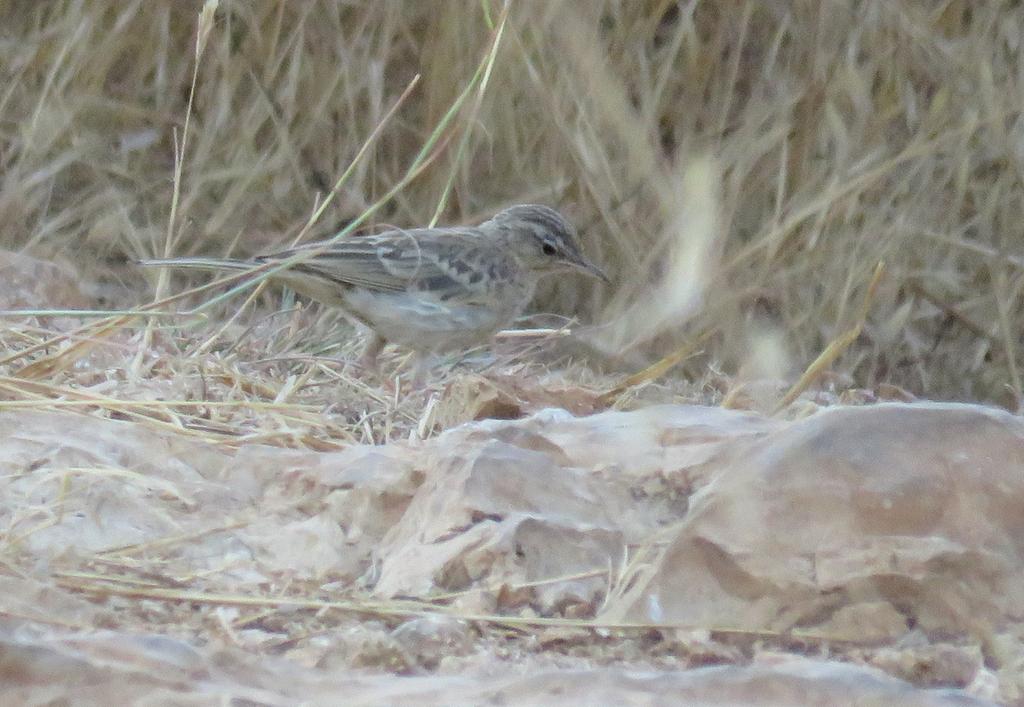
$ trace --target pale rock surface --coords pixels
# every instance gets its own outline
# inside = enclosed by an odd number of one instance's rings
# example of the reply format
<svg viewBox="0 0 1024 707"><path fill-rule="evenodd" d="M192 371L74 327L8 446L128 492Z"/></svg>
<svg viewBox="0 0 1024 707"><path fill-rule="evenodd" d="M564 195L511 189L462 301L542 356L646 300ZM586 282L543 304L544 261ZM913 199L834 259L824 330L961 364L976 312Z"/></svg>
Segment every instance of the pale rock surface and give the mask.
<svg viewBox="0 0 1024 707"><path fill-rule="evenodd" d="M910 624L936 631L984 633L1001 627L1010 616L1021 616L1024 601L1024 421L1007 413L965 405L886 404L869 407L826 409L758 441L721 469L691 497L691 510L673 531L670 543L635 574L632 587L603 617L612 620L650 620L750 629L784 630L815 625L858 603L863 606L862 624L873 606L883 614L870 621L883 636L897 630L894 609Z"/></svg>
<svg viewBox="0 0 1024 707"><path fill-rule="evenodd" d="M789 658L770 665L733 666L661 671L626 670L615 667L558 670L532 665L521 671L475 675L407 677L347 673L331 663L312 669L271 657L256 661L234 652L223 652L210 659L180 641L157 636L123 635L102 632L86 638L46 643L23 638L0 639L0 669L5 677L0 692L5 704L25 704L67 700L82 706L134 703L220 705L230 701L274 705L321 704L376 705L380 704L457 705L501 704L538 705L620 704L781 705L903 705L908 707L977 706L993 704L953 690L919 690L876 669L802 658ZM401 662L402 655L380 644L362 657Z"/></svg>
<svg viewBox="0 0 1024 707"><path fill-rule="evenodd" d="M59 411L0 412L0 520L6 552L0 579L0 702L13 704L65 699L83 705L136 700L220 704L225 698L273 704L348 702L573 704L607 702L734 704L975 704L1023 700L1024 422L1008 413L967 405L887 404L826 409L792 423L719 409L671 405L578 417L550 409L521 420L467 423L428 441L321 453L247 445L236 451L160 426ZM317 611L277 599L339 602ZM636 622L656 625L649 629L608 628Z"/></svg>
<svg viewBox="0 0 1024 707"><path fill-rule="evenodd" d="M0 309L64 309L87 308L93 303L80 289L78 276L69 264L37 259L24 254L0 250Z"/></svg>

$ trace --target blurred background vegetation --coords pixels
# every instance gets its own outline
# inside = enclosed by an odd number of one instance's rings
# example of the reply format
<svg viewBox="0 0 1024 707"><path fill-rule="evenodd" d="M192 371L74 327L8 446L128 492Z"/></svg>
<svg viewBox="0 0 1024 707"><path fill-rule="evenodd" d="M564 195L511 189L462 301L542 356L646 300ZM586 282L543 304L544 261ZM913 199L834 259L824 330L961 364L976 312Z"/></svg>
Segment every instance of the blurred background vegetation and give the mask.
<svg viewBox="0 0 1024 707"><path fill-rule="evenodd" d="M678 371L688 377L793 378L856 320L877 262L887 264L864 329L833 366L832 384L876 389L891 385L928 397L992 401L1016 410L1020 394L1024 230L1023 9L1020 2L771 0L517 0L512 2L479 110L459 109L446 150L374 216L371 224L426 224L455 175L440 221L473 222L512 202L539 201L562 207L579 226L586 250L613 273L614 289L574 279L551 284L536 307L603 323L604 351L635 367L707 332L703 353ZM416 74L422 78L339 193L313 236L331 236L397 183L489 50L503 5L497 0L222 0L199 67L178 205L181 232L174 254L247 254L288 244ZM163 251L173 191L175 140L180 141L192 77L199 2L176 0L3 0L0 4L0 246L45 257L67 257L115 305L143 301L150 284L129 260Z"/></svg>

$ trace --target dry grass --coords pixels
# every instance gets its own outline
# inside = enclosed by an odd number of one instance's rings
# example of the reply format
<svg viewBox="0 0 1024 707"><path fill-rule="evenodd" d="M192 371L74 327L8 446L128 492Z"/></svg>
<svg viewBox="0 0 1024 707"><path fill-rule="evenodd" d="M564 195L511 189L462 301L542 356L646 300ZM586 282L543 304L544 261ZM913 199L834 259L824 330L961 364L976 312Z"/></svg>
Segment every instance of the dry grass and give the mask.
<svg viewBox="0 0 1024 707"><path fill-rule="evenodd" d="M148 301L146 279L127 259L157 254L255 252L291 242L351 166L310 236L330 236L369 214L369 225L475 220L510 202L536 200L563 205L584 229L585 246L619 283L612 292L578 281L552 283L537 307L601 322L590 343L623 372L632 372L710 332L705 354L674 370L703 381L711 370L742 378L784 377L791 381L854 324L877 262L887 265L864 328L831 368L857 386L896 385L929 397L988 400L1015 408L1019 397L1022 182L1024 131L1020 39L1024 34L1024 9L1015 3L926 2L513 2L485 82L473 81L495 40L503 6L498 1L221 3L198 66L193 109L188 113L199 2L14 1L0 8L0 216L4 248L73 259L106 306L127 307ZM390 397L351 376L349 355L355 345L333 317L312 320L260 294L226 331L232 335L262 327L258 346L237 345L219 329L245 294L203 312L213 322L165 333L156 321L156 350L182 374L219 361L235 392L248 389L311 405L289 389L344 384L340 395ZM128 329L113 336L136 376L154 372L153 352L135 353L140 337ZM237 362L292 357L326 353L337 361L262 367L269 380ZM8 356L43 338L21 321L5 339ZM405 432L422 424L423 399L407 410ZM391 120L383 120L417 73L422 77ZM180 181L174 185L176 145L183 146ZM379 127L363 160L353 158ZM60 386L60 366L42 372ZM383 438L372 426L358 437Z"/></svg>
<svg viewBox="0 0 1024 707"><path fill-rule="evenodd" d="M0 247L74 263L94 310L119 310L113 319L47 315L5 317L0 328L0 411L62 408L121 419L234 448L253 443L325 450L427 437L480 414L551 404L632 407L670 399L741 405L760 381L780 382L767 411L802 394L829 373L836 388L897 386L926 397L982 400L1018 408L1024 257L1020 220L1024 166L1024 76L1019 67L1024 8L1014 3L943 2L527 0L220 2L196 62L200 3L171 0L10 0L0 6ZM555 322L547 334L501 340L491 355L469 351L470 367L446 358L424 390L409 390L404 351L387 351L381 377L367 376L355 363L360 338L342 318L232 278L194 289L132 266L132 259L157 255L244 254L381 225L476 221L508 203L539 200L563 207L581 227L585 249L614 275L612 290L575 278L547 284L536 309L595 323L574 345ZM328 600L318 588L297 585L273 596L239 595L184 573L174 579L144 552L246 524L231 517L223 524L93 555L57 570L62 587L102 596L172 604L168 626L213 621L214 607L244 607L238 627L281 609L305 608L305 636L320 630L327 612L390 619L443 611L446 602L372 602L357 593ZM570 619L473 615L490 630L595 625ZM9 547L63 516L62 494L39 518L28 508ZM74 467L63 473L113 476L133 484L131 469ZM629 635L647 626L614 626Z"/></svg>

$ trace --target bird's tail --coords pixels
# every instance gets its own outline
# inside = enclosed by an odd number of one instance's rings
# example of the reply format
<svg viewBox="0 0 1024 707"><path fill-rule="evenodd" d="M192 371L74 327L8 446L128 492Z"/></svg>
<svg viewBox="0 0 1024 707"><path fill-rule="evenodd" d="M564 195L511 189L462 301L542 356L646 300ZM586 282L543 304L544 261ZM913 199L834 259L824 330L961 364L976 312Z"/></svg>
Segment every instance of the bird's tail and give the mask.
<svg viewBox="0 0 1024 707"><path fill-rule="evenodd" d="M140 265L146 267L166 267L209 270L248 270L255 267L256 263L241 260L194 257L183 257L181 258L153 259L147 259L136 261Z"/></svg>

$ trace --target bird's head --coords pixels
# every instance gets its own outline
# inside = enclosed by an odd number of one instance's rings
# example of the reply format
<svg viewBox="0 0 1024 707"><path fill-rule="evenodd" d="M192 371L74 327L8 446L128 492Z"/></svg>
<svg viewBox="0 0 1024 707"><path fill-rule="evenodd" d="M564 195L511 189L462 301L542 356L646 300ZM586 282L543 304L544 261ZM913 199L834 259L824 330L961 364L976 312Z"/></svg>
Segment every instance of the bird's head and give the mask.
<svg viewBox="0 0 1024 707"><path fill-rule="evenodd" d="M532 204L510 206L480 226L485 230L493 230L506 247L510 248L523 264L539 274L545 274L575 270L609 283L609 279L603 271L584 257L578 245L575 229L561 214L547 206Z"/></svg>

